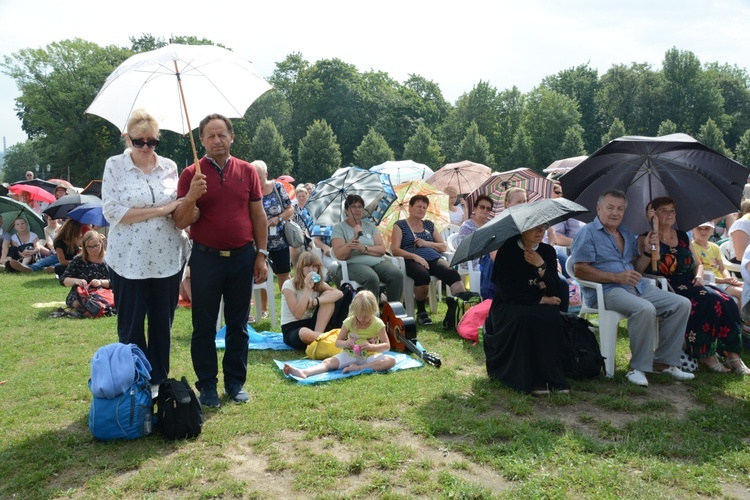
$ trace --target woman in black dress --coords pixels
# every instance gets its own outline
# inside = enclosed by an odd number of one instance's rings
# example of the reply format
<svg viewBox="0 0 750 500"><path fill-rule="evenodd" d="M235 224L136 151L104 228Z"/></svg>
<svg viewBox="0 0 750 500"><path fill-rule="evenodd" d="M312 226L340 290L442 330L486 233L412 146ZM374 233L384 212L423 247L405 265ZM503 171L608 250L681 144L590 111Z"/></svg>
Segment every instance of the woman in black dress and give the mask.
<svg viewBox="0 0 750 500"><path fill-rule="evenodd" d="M545 395L552 391L569 392L569 385L564 375L563 362L563 325L560 315L560 298L556 296L558 284L556 252L552 246L542 243L548 224L536 227L506 241L496 254L492 280L496 287L496 294L485 324L484 345L488 375L492 378L500 380L515 390L536 395Z"/></svg>

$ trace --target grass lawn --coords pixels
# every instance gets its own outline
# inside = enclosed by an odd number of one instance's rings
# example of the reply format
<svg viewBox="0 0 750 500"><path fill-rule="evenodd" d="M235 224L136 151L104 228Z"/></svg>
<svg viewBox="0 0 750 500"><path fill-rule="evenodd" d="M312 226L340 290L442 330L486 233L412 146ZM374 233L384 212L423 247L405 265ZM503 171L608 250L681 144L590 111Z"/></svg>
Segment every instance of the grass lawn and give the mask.
<svg viewBox="0 0 750 500"><path fill-rule="evenodd" d="M647 390L627 383L624 370L629 354L626 336L619 336L616 377L572 383L573 393L538 399L515 393L486 377L483 349L437 327L419 327L420 342L443 359L439 370L430 366L387 374L365 375L314 386L302 386L284 378L271 360L303 357L294 351L250 351L247 389L252 400L246 406L223 402L222 408L208 412L202 436L192 441L167 442L157 434L137 441L101 443L90 437L87 420L91 396L87 386L91 357L100 346L116 341L115 319L81 320L48 317L67 293L49 274L16 275L0 274L0 498L172 498L234 497L246 498L750 498L750 381L736 375L699 372L695 381L680 383L666 376L652 375ZM171 375L195 381L190 359L190 310L178 309L173 331ZM268 321L254 325L259 332L270 328ZM445 306L432 319L439 324Z"/></svg>

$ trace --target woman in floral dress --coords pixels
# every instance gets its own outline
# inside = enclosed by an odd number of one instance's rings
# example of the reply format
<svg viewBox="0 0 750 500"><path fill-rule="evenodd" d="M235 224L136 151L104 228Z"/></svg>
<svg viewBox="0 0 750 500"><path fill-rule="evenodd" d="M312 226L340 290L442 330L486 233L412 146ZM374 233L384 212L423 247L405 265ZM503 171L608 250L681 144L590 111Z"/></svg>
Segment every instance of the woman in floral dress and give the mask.
<svg viewBox="0 0 750 500"><path fill-rule="evenodd" d="M647 210L649 221L655 216L658 222L658 234L653 235L659 239L659 261L657 274L665 277L674 291L678 294L690 299L692 305L685 336L685 351L691 356L698 359L699 364L713 371L723 373L731 371L745 375L750 375L750 371L740 359L741 345L741 322L738 309L731 297L715 287L706 286L703 277L703 266L686 233L675 229L676 213L674 201L668 197L660 197L654 199ZM650 256L652 245L655 241L649 233L638 238L639 250ZM727 359L723 365L716 356L717 353L724 355ZM641 272L651 271L650 264L647 269L637 269Z"/></svg>

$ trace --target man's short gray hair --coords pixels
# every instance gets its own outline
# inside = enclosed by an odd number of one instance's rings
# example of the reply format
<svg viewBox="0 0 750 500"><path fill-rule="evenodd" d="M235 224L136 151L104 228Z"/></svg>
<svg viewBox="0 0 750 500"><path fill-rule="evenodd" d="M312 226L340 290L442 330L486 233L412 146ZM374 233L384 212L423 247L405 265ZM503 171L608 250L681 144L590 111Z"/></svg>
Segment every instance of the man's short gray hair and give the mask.
<svg viewBox="0 0 750 500"><path fill-rule="evenodd" d="M608 189L602 193L598 199L597 203L597 207L601 206L605 197L610 196L616 198L625 200L625 208L627 208L627 198L625 192L619 189Z"/></svg>

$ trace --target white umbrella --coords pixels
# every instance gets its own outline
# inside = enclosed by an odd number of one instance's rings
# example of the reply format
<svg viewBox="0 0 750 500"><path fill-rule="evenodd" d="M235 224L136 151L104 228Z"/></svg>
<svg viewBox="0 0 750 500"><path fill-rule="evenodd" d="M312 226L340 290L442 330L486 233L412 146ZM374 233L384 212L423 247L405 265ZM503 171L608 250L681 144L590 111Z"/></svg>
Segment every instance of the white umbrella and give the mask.
<svg viewBox="0 0 750 500"><path fill-rule="evenodd" d="M160 128L186 134L194 128L189 117L199 120L210 114L218 113L230 118L241 118L249 106L261 95L272 87L257 72L250 62L226 49L211 45L189 45L171 44L159 49L137 54L127 59L108 77L99 93L85 112L99 116L111 122L124 132L129 118L134 109L144 108L158 120ZM198 162L193 136L190 135L196 167Z"/></svg>
<svg viewBox="0 0 750 500"><path fill-rule="evenodd" d="M390 175L393 186L409 181L418 180L424 180L432 176L434 172L426 165L410 160L403 160L399 161L387 161L381 164L371 167L369 171L374 171Z"/></svg>

